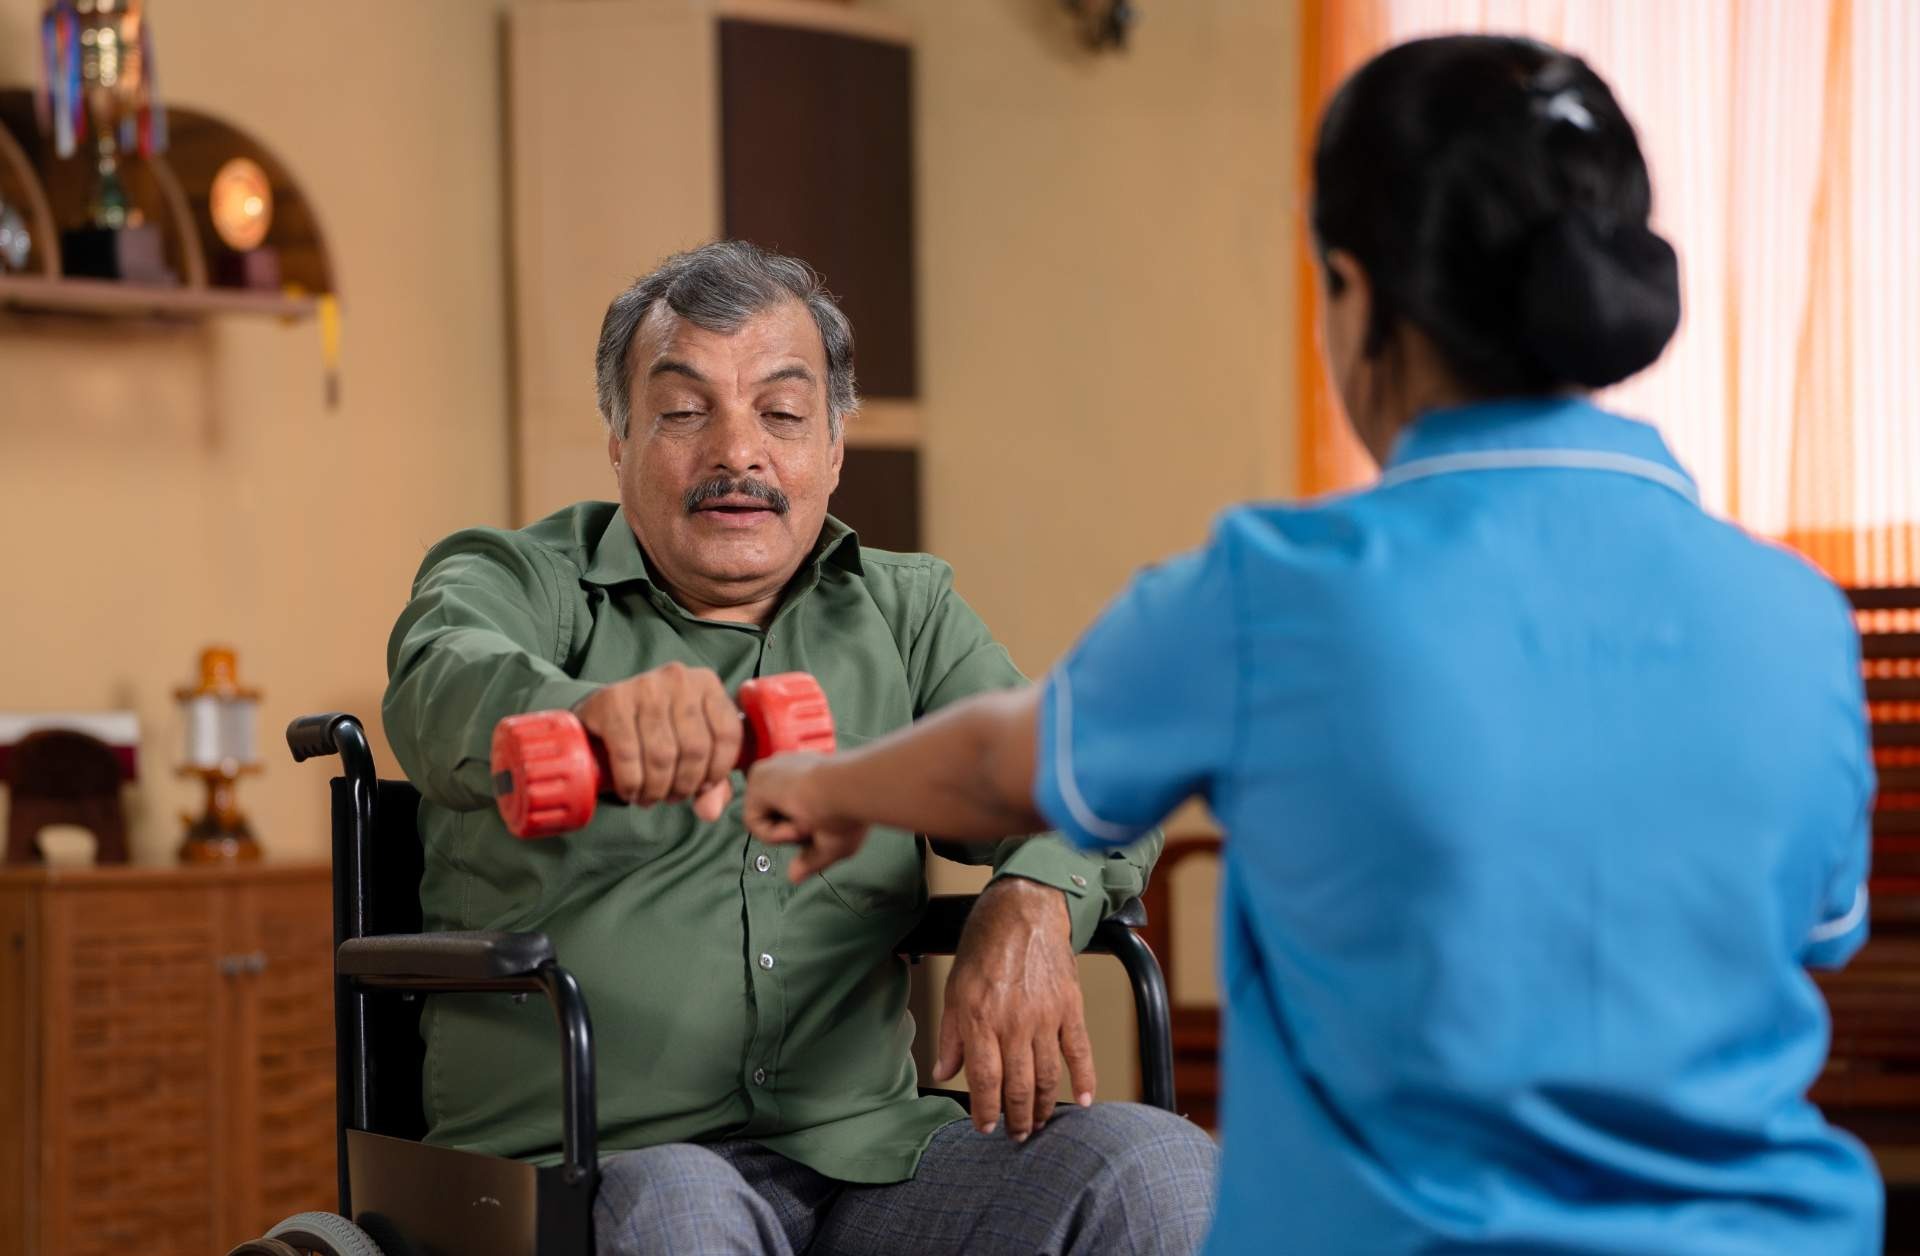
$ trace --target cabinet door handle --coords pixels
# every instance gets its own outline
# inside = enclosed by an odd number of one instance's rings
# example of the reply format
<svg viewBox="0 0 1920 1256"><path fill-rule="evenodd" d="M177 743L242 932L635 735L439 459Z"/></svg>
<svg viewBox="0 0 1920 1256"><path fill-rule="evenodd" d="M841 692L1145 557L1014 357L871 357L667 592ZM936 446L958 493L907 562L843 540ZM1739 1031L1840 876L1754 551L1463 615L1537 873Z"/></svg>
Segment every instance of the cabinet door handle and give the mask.
<svg viewBox="0 0 1920 1256"><path fill-rule="evenodd" d="M255 951L250 953L225 955L220 957L217 962L218 969L222 974L230 977L245 974L259 974L267 968L269 961L265 951Z"/></svg>

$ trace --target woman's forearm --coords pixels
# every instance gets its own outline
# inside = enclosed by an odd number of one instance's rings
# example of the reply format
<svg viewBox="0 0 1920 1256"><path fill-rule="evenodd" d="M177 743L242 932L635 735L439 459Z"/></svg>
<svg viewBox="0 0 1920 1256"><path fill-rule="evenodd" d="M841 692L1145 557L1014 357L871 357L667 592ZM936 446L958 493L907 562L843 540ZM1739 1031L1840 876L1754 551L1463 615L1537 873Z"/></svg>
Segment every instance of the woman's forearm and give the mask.
<svg viewBox="0 0 1920 1256"><path fill-rule="evenodd" d="M1047 825L1032 803L1039 689L1032 688L972 697L865 746L823 759L813 774L814 795L825 812L842 822L884 825L951 839L984 842L1046 829Z"/></svg>

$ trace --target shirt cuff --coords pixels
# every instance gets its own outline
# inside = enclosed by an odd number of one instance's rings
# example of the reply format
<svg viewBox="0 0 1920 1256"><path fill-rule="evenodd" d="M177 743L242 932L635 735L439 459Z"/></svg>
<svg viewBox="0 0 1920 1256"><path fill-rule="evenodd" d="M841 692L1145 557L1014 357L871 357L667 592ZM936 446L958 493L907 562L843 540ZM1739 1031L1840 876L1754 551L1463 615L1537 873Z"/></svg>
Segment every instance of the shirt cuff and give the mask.
<svg viewBox="0 0 1920 1256"><path fill-rule="evenodd" d="M1842 968L1867 940L1869 926L1868 891L1866 884L1862 883L1857 889L1848 910L1840 915L1817 926L1809 935L1803 954L1803 965L1813 968L1834 969Z"/></svg>
<svg viewBox="0 0 1920 1256"><path fill-rule="evenodd" d="M471 795L472 801L462 804L462 809L483 809L494 804L491 769L492 740L498 720L476 718L469 724L463 757L454 765L453 779L459 788L456 795ZM516 703L517 709L503 713L509 715L557 709L570 711L602 685L566 677L548 677L527 688Z"/></svg>
<svg viewBox="0 0 1920 1256"><path fill-rule="evenodd" d="M1082 853L1068 846L1059 836L1047 835L1030 839L1017 847L996 866L993 879L1016 876L1058 889L1064 893L1072 925L1072 945L1076 953L1084 950L1107 911L1107 897L1102 877L1105 859L1103 855Z"/></svg>
<svg viewBox="0 0 1920 1256"><path fill-rule="evenodd" d="M605 686L601 683L561 677L546 680L534 687L527 697L525 710L534 711L561 709L571 711L588 697Z"/></svg>
<svg viewBox="0 0 1920 1256"><path fill-rule="evenodd" d="M1067 663L1063 663L1043 682L1032 802L1042 817L1070 844L1081 849L1110 849L1133 842L1150 830L1152 821L1131 829L1098 816L1087 803L1077 779L1070 725L1070 680Z"/></svg>

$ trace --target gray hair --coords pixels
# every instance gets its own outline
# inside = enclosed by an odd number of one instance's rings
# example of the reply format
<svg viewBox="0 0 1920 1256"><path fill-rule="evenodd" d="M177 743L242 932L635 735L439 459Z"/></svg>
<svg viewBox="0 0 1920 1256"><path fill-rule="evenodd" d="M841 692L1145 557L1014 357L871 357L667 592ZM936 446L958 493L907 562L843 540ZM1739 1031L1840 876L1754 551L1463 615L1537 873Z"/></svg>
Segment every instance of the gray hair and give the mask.
<svg viewBox="0 0 1920 1256"><path fill-rule="evenodd" d="M746 241L718 241L670 257L613 299L603 320L596 357L598 407L613 434L625 440L631 419L632 345L636 331L656 303L663 301L671 312L699 327L721 334L732 334L751 316L792 298L804 303L820 334L826 357L829 436L838 439L845 416L856 408L852 326L816 272L801 260L768 251Z"/></svg>

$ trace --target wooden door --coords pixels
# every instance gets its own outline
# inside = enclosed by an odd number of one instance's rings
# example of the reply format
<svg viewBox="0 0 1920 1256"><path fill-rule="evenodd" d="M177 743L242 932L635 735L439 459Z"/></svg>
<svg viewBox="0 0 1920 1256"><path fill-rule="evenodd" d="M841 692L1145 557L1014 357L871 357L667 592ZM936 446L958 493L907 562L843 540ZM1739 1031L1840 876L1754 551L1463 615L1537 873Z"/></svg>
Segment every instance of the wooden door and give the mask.
<svg viewBox="0 0 1920 1256"><path fill-rule="evenodd" d="M146 1256L199 1256L217 1250L215 1144L224 1102L215 1074L226 995L215 975L222 939L219 891L208 885L101 886L50 884L43 896L43 1009L40 1076L41 1252L66 1256L116 1256L134 1250Z"/></svg>
<svg viewBox="0 0 1920 1256"><path fill-rule="evenodd" d="M332 1013L331 906L325 868L306 875L266 877L239 888L230 906L235 998L230 1006L230 1108L223 1242L229 1245L262 1233L290 1214L336 1207L334 1046Z"/></svg>
<svg viewBox="0 0 1920 1256"><path fill-rule="evenodd" d="M29 1256L40 1227L40 1195L38 1179L39 1116L38 1107L40 991L38 903L29 887L0 883L0 1256Z"/></svg>
<svg viewBox="0 0 1920 1256"><path fill-rule="evenodd" d="M870 398L915 398L919 392L913 169L912 52L903 39L775 21L727 19L719 23L719 79L722 234L800 257L821 273L855 328L860 386Z"/></svg>

